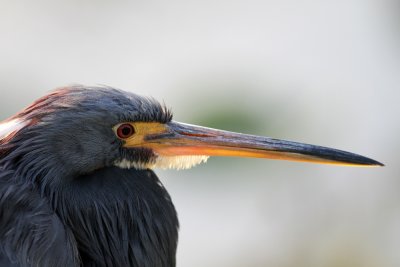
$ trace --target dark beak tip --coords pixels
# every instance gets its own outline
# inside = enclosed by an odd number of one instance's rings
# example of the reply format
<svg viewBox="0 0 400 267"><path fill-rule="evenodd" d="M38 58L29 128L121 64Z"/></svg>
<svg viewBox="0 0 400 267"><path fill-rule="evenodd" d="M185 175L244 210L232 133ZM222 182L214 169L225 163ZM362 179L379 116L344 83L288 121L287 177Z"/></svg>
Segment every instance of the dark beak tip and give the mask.
<svg viewBox="0 0 400 267"><path fill-rule="evenodd" d="M376 162L376 166L383 167L385 167L385 164L378 162Z"/></svg>
<svg viewBox="0 0 400 267"><path fill-rule="evenodd" d="M365 162L366 167L367 166L376 167L383 167L386 165L382 163L375 160L371 159L368 158L368 162Z"/></svg>

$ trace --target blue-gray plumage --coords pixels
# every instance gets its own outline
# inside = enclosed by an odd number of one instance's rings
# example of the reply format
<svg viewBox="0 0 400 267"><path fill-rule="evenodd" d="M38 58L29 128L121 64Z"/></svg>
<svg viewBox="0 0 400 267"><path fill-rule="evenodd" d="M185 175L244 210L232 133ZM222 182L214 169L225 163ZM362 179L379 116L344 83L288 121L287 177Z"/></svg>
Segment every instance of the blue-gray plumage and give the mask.
<svg viewBox="0 0 400 267"><path fill-rule="evenodd" d="M39 100L9 120L18 119L29 124L16 133L2 140L0 146L0 232L1 248L10 261L26 266L174 266L178 225L176 212L168 194L152 170L131 170L114 167L113 163L120 157L148 159L150 153L136 154L125 151L111 129L116 124L122 121L155 121L163 123L171 121L171 113L153 100L110 88L98 88L90 90L80 87L72 87L58 90Z"/></svg>
<svg viewBox="0 0 400 267"><path fill-rule="evenodd" d="M209 156L243 156L285 159L349 165L382 165L378 162L352 153L333 149L255 136L238 134L174 122L170 111L155 100L107 87L96 87L72 86L59 89L38 100L24 110L0 124L0 266L175 266L175 257L178 235L178 221L176 212L169 195L151 168L187 168L204 161Z"/></svg>

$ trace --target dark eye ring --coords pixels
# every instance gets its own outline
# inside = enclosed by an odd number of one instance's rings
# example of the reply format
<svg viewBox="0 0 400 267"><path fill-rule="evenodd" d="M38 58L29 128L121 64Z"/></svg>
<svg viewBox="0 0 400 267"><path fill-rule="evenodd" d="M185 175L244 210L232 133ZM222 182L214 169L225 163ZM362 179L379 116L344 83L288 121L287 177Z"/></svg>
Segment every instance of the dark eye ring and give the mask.
<svg viewBox="0 0 400 267"><path fill-rule="evenodd" d="M123 124L122 124L118 127L116 133L117 131L117 136L122 139L124 139L128 138L134 134L135 133L135 129L134 128L131 124L125 123Z"/></svg>

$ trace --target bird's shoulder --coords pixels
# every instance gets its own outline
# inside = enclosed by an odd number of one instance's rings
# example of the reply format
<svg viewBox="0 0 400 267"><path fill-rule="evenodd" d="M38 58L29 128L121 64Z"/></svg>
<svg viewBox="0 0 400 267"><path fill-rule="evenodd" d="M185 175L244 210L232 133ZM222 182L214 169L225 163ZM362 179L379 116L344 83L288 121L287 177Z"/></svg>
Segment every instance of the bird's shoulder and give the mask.
<svg viewBox="0 0 400 267"><path fill-rule="evenodd" d="M47 202L35 189L31 184L20 182L13 171L0 170L0 260L14 262L18 267L18 263L23 266L29 265L36 266L79 266L78 261L78 252L75 240L70 230L66 227L52 210Z"/></svg>

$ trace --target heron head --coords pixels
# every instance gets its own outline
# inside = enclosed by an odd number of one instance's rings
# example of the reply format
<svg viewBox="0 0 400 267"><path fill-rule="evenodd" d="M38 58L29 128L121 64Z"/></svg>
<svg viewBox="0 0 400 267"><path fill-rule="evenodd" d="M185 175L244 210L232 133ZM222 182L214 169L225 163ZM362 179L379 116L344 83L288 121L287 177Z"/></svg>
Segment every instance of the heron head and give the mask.
<svg viewBox="0 0 400 267"><path fill-rule="evenodd" d="M123 122L130 122L157 123L164 124L170 122L172 118L171 112L155 100L108 87L97 87L71 86L56 90L38 100L16 115L0 124L0 160L4 162L6 166L10 166L30 175L48 173L61 173L65 176L75 176L87 173L100 168L113 165L124 165L123 162L137 162L136 166L141 166L147 162L153 161L156 156L151 150L142 148L125 148L122 134L126 134L126 129L115 131L115 127Z"/></svg>
<svg viewBox="0 0 400 267"><path fill-rule="evenodd" d="M109 166L138 169L158 168L188 168L205 161L210 156L237 156L280 159L311 162L361 166L382 165L378 162L355 154L334 149L263 137L229 132L180 123L172 121L172 114L166 107L153 99L107 87L96 87L73 86L59 89L38 100L24 110L0 125L0 160L4 162L4 166L12 167L28 177L68 177L73 178Z"/></svg>

